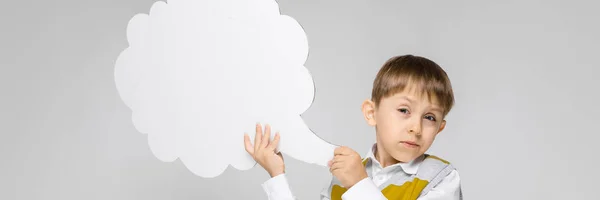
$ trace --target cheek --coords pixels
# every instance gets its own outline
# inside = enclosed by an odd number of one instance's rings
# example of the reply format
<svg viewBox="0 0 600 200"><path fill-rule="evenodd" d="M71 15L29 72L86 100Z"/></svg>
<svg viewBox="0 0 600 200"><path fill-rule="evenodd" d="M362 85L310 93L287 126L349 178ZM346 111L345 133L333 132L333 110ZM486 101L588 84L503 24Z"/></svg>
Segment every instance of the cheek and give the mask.
<svg viewBox="0 0 600 200"><path fill-rule="evenodd" d="M428 132L424 134L423 134L421 138L421 139L423 143L423 145L427 146L428 147L432 144L436 136L437 135L433 133L435 132Z"/></svg>
<svg viewBox="0 0 600 200"><path fill-rule="evenodd" d="M406 124L407 120L404 116L401 115L401 113L395 112L389 112L391 113L387 113L378 115L378 118L377 123L380 124L387 129L393 130L397 130L400 129Z"/></svg>
<svg viewBox="0 0 600 200"><path fill-rule="evenodd" d="M398 131L397 125L394 123L378 123L377 127L377 131L378 137L382 138L382 142L392 142L400 138L400 131Z"/></svg>
<svg viewBox="0 0 600 200"><path fill-rule="evenodd" d="M392 120L388 120L391 118L386 118L386 120L383 120L382 123L378 123L379 128L381 129L380 131L384 132L387 134L392 134L396 135L400 133L401 132L400 130L402 126L402 123L398 121Z"/></svg>
<svg viewBox="0 0 600 200"><path fill-rule="evenodd" d="M441 124L440 123L427 120L424 120L423 123L423 132L436 136L435 135L439 132Z"/></svg>

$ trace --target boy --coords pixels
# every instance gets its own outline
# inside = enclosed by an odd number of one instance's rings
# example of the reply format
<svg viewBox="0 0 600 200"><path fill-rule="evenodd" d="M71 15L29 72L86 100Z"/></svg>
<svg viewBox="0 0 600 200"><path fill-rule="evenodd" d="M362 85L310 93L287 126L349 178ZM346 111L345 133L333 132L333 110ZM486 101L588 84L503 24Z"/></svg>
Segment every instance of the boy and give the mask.
<svg viewBox="0 0 600 200"><path fill-rule="evenodd" d="M449 200L462 199L459 174L447 161L425 153L433 142L437 134L443 130L446 124L445 118L455 102L451 85L445 71L434 62L425 58L411 55L392 57L382 66L373 84L372 97L361 105L366 122L376 130L376 142L363 160L356 151L346 147L340 147L335 150L334 157L328 165L333 176L331 184L321 194L322 200L347 200L412 199L427 200L440 199ZM273 141L269 141L270 135L270 126L266 125L264 137L261 125L257 124L254 146L249 142L249 137L245 134L245 146L247 151L272 177L262 185L269 199L274 200L294 199L284 174L285 170L282 155L274 151L279 141L279 133L275 135Z"/></svg>

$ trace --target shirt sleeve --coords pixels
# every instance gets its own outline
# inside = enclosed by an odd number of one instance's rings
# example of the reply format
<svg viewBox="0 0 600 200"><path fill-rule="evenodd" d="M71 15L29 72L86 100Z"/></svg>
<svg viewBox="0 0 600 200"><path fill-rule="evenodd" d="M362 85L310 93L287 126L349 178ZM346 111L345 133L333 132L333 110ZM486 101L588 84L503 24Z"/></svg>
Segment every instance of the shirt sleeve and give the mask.
<svg viewBox="0 0 600 200"><path fill-rule="evenodd" d="M387 198L383 195L379 189L370 178L365 178L357 183L345 192L342 196L342 200L363 200L367 199L372 200L387 200Z"/></svg>
<svg viewBox="0 0 600 200"><path fill-rule="evenodd" d="M289 185L285 176L285 174L281 174L281 175L276 176L268 180L264 183L262 185L263 188L266 193L269 200L296 200L296 199L290 189ZM331 200L325 195L321 194L320 196L321 200Z"/></svg>
<svg viewBox="0 0 600 200"><path fill-rule="evenodd" d="M262 185L263 188L266 193L269 200L295 200L295 198L292 193L291 191L286 177L284 173L274 177L268 180L264 183Z"/></svg>
<svg viewBox="0 0 600 200"><path fill-rule="evenodd" d="M454 170L447 176L436 186L431 189L427 194L422 197L418 198L418 200L462 200L462 194L460 182L460 178L457 170Z"/></svg>

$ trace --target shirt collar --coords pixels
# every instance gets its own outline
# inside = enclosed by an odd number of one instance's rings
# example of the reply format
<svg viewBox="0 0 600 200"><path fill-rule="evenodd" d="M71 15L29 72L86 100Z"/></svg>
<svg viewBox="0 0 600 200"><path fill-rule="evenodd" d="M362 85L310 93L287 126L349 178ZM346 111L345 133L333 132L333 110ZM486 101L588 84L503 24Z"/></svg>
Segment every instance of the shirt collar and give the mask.
<svg viewBox="0 0 600 200"><path fill-rule="evenodd" d="M388 168L392 168L401 167L401 168L405 173L410 174L416 174L417 171L419 166L422 162L424 158L424 154L409 162L405 163L399 163L385 167ZM377 166L381 167L381 165L377 160L375 156L375 152L377 151L377 147L376 142L368 152L363 160L368 162L369 159L373 164L379 165Z"/></svg>

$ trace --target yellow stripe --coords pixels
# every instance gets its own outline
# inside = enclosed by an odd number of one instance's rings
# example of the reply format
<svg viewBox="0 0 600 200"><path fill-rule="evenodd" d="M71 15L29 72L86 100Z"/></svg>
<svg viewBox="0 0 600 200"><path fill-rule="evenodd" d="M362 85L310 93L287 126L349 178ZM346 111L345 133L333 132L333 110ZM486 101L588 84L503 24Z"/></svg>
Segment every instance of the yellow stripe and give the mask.
<svg viewBox="0 0 600 200"><path fill-rule="evenodd" d="M413 181L409 182L405 182L404 184L400 186L393 184L391 184L382 190L383 195L388 199L392 200L416 200L419 196L421 192L425 187L428 183L428 181L419 179L414 177Z"/></svg>
<svg viewBox="0 0 600 200"><path fill-rule="evenodd" d="M449 162L436 156L432 155L429 155L425 158L430 158L438 160L446 164L450 164Z"/></svg>
<svg viewBox="0 0 600 200"><path fill-rule="evenodd" d="M403 185L399 186L394 184L389 185L381 191L384 196L388 199L393 200L416 200L419 196L421 192L429 182L425 180L417 179L419 178L414 178L413 181L406 181ZM341 196L348 190L338 185L333 185L331 195L331 200L341 200Z"/></svg>
<svg viewBox="0 0 600 200"><path fill-rule="evenodd" d="M338 185L333 185L331 195L331 200L342 200L341 196L347 191L347 189L342 187Z"/></svg>

